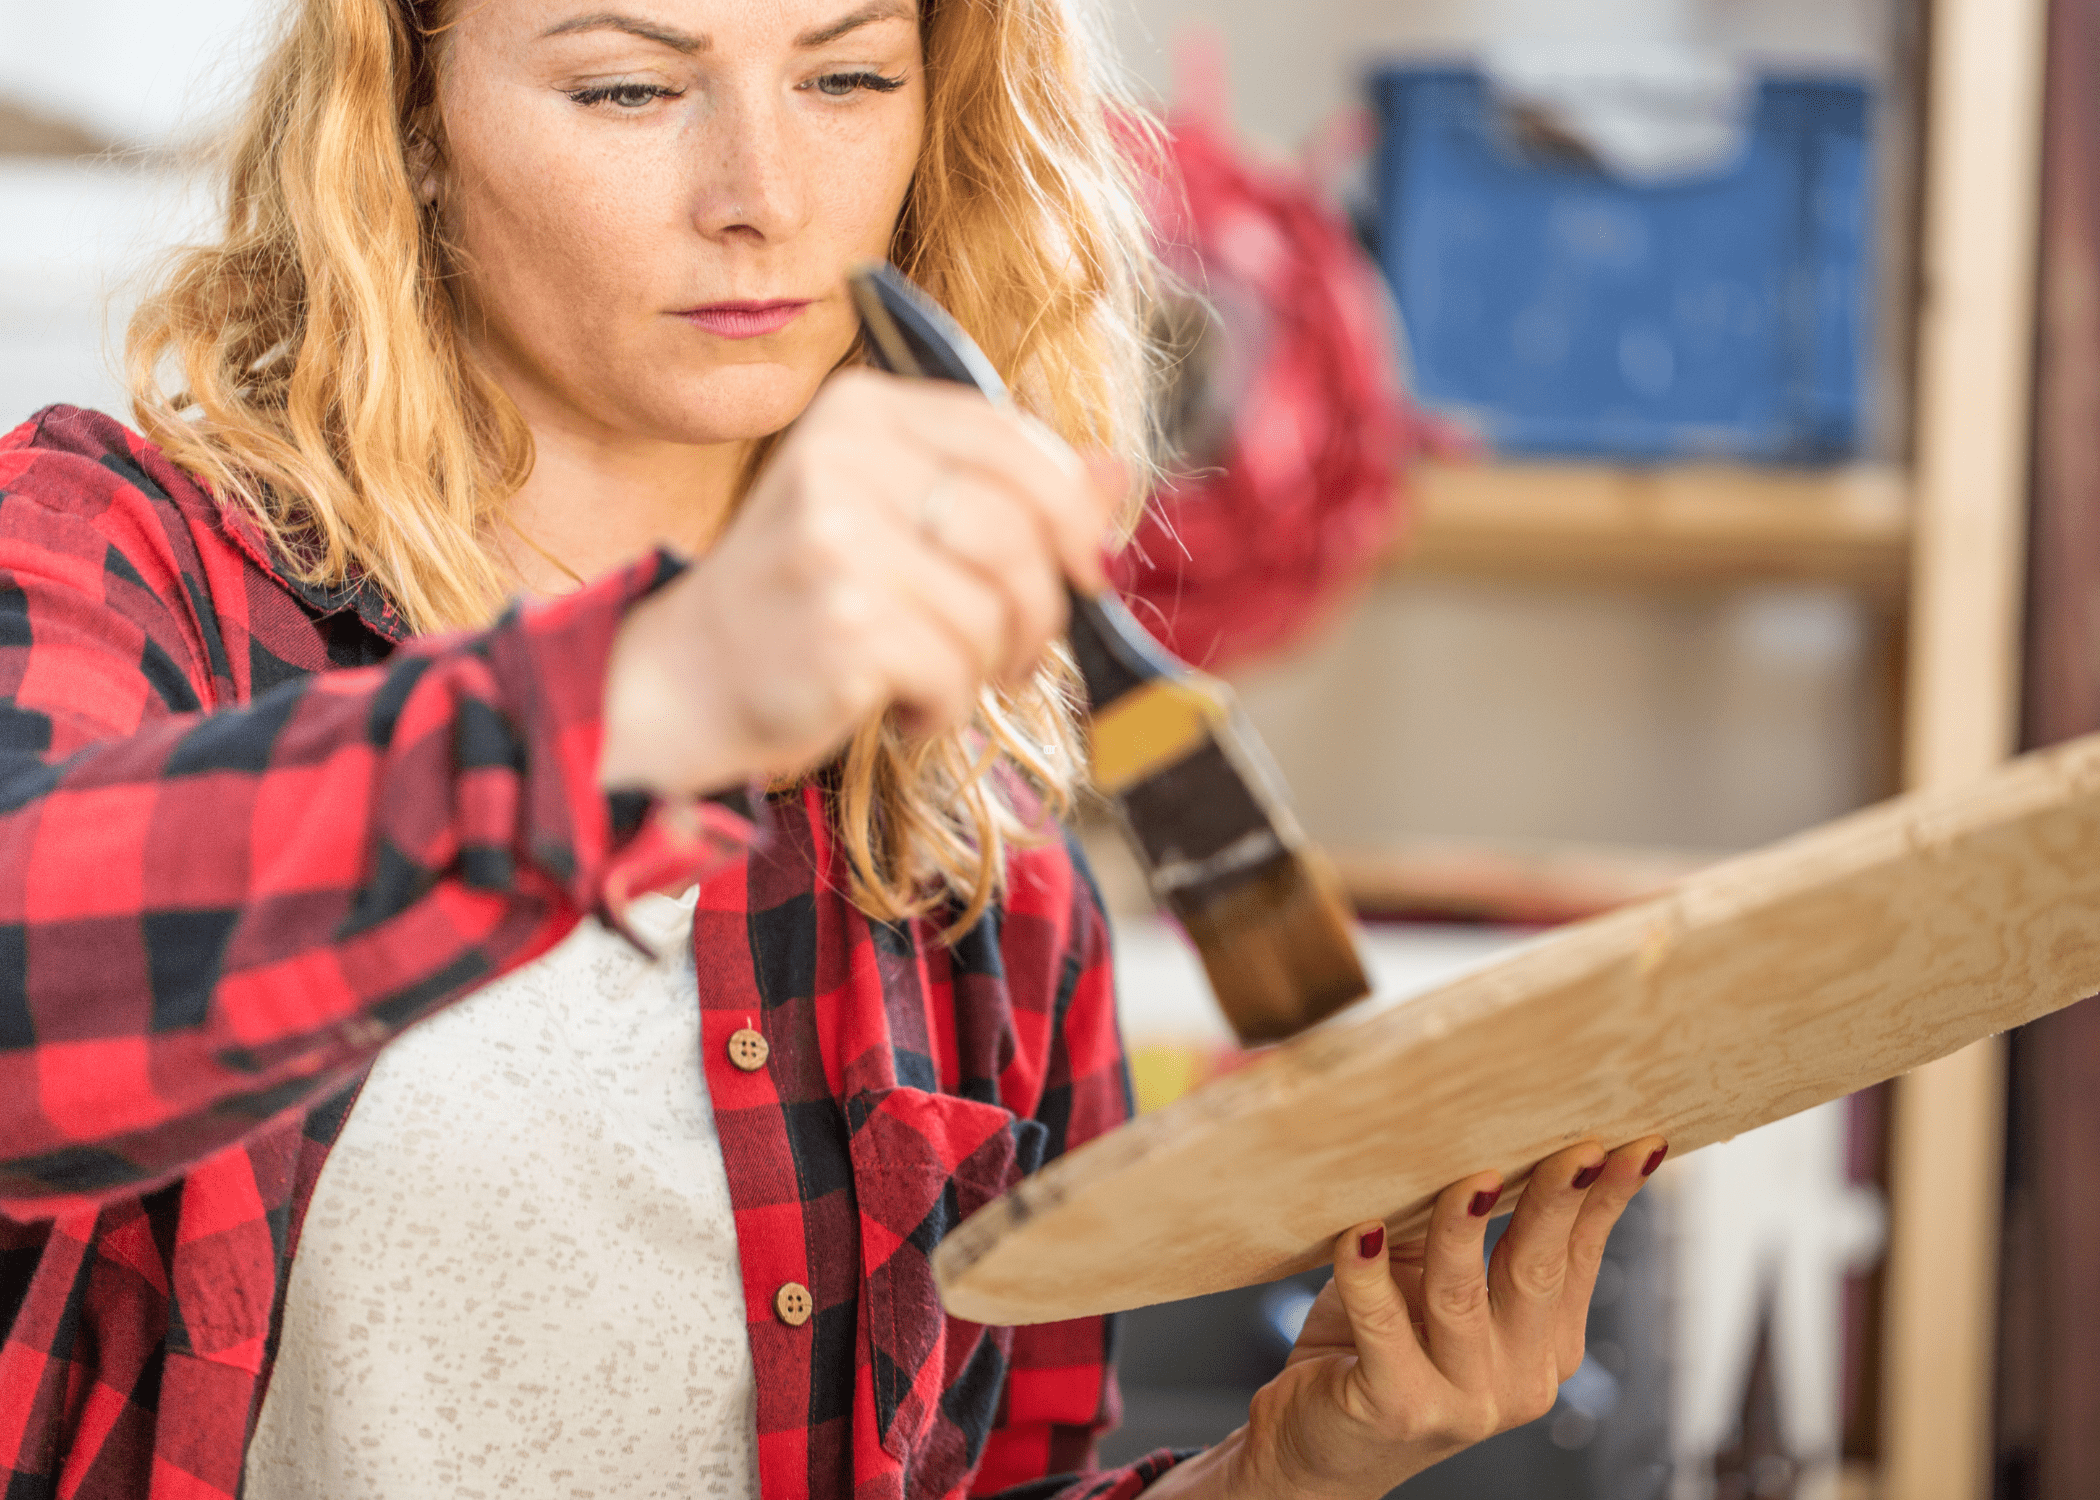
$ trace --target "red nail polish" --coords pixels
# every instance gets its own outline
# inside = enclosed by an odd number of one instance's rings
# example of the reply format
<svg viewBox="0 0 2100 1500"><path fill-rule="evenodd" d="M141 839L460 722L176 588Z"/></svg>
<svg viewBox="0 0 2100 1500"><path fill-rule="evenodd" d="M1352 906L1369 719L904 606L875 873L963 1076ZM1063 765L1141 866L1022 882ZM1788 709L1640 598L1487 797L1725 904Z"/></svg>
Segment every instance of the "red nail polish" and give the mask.
<svg viewBox="0 0 2100 1500"><path fill-rule="evenodd" d="M1364 1259L1373 1259L1384 1252L1386 1240L1386 1232L1383 1226L1361 1235L1359 1243L1359 1256Z"/></svg>
<svg viewBox="0 0 2100 1500"><path fill-rule="evenodd" d="M1580 1170L1573 1180L1573 1188L1578 1191L1586 1190L1598 1180L1603 1173L1605 1164L1601 1163Z"/></svg>
<svg viewBox="0 0 2100 1500"><path fill-rule="evenodd" d="M1644 1178L1651 1176L1656 1172L1667 1156L1669 1148L1667 1142L1654 1151L1648 1159L1641 1172Z"/></svg>
<svg viewBox="0 0 2100 1500"><path fill-rule="evenodd" d="M1469 1204L1469 1215L1473 1217L1485 1217L1490 1214L1499 1201L1503 1190L1499 1187L1492 1190L1483 1190L1475 1193Z"/></svg>

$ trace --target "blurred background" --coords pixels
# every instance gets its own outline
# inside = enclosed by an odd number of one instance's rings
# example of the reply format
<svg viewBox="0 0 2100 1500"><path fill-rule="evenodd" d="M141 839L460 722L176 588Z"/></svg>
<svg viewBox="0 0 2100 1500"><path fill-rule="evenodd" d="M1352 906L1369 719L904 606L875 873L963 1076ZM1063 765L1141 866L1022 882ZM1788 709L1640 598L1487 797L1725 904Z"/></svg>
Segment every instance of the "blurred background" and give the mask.
<svg viewBox="0 0 2100 1500"><path fill-rule="evenodd" d="M2096 0L1104 0L1102 22L1171 134L1150 175L1161 250L1184 286L1158 330L1173 355L1161 418L1180 451L1119 579L1139 612L1183 653L1234 680L1365 918L1380 1004L1394 1004L1550 928L1654 891L1684 872L1914 786L1973 776L2010 750L2099 728L2100 433L2100 112L2088 101ZM2100 1225L2081 1174L2100 1139L2100 1028L2077 1008L2008 1043L1669 1164L1615 1239L1593 1316L1590 1356L1550 1415L1404 1487L1413 1498L2100 1496ZM162 249L209 232L213 202L197 163L281 7L256 0L71 0L65 7L0 0L0 429L57 400L125 411L114 351L141 277ZM1320 1280L1316 1277L1132 1315L1124 1351L1127 1423L1110 1456L1222 1437L1278 1365ZM1102 825L1088 831L1116 916L1126 1025L1141 1103L1156 1108L1236 1061L1192 959Z"/></svg>

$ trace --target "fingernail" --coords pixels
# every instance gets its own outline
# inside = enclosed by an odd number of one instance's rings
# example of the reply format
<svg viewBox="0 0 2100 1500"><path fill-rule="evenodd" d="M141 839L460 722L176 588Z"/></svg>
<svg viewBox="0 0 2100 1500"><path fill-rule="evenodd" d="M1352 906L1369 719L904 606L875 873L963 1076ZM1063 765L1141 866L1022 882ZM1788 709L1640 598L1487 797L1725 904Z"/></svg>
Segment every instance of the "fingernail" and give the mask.
<svg viewBox="0 0 2100 1500"><path fill-rule="evenodd" d="M1478 1191L1471 1199L1469 1205L1469 1215L1473 1217L1486 1217L1498 1203L1503 1191L1500 1186L1495 1189Z"/></svg>
<svg viewBox="0 0 2100 1500"><path fill-rule="evenodd" d="M1383 1226L1361 1235L1359 1243L1359 1256L1366 1260L1375 1258L1383 1253L1386 1241L1386 1232Z"/></svg>
<svg viewBox="0 0 2100 1500"><path fill-rule="evenodd" d="M1599 1163L1579 1171L1573 1180L1573 1188L1578 1191L1586 1190L1600 1178L1604 1170L1604 1163Z"/></svg>
<svg viewBox="0 0 2100 1500"><path fill-rule="evenodd" d="M1654 1151L1646 1161L1641 1174L1644 1178L1652 1176L1658 1169L1665 1159L1670 1147L1665 1143Z"/></svg>

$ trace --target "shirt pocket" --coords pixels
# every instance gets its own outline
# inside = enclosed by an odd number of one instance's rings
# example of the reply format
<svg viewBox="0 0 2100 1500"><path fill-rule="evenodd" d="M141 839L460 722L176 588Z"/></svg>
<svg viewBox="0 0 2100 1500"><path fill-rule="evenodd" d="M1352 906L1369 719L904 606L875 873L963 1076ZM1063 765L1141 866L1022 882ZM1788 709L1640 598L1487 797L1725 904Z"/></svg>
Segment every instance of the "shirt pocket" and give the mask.
<svg viewBox="0 0 2100 1500"><path fill-rule="evenodd" d="M899 1087L861 1092L847 1101L852 1166L859 1212L864 1306L878 1434L884 1449L910 1472L912 1494L946 1495L974 1469L988 1437L1004 1380L1009 1332L949 1318L939 1304L930 1258L947 1231L1041 1166L1048 1138L1046 1127L1000 1107L952 1095Z"/></svg>

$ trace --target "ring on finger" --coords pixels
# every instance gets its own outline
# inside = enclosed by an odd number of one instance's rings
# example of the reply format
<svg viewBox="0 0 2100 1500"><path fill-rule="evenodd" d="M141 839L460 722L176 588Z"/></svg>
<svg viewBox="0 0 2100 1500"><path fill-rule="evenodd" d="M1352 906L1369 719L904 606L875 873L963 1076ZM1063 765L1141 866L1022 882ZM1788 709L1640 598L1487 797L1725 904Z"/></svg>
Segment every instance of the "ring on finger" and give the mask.
<svg viewBox="0 0 2100 1500"><path fill-rule="evenodd" d="M943 468L938 473L923 495L918 505L917 528L923 537L935 546L945 546L945 526L954 506L957 487L957 477L953 469Z"/></svg>

